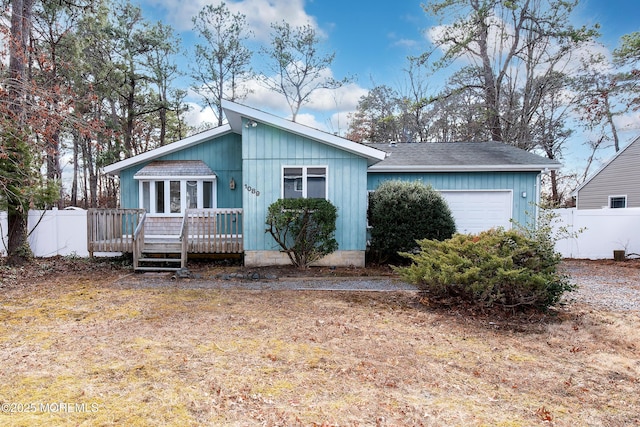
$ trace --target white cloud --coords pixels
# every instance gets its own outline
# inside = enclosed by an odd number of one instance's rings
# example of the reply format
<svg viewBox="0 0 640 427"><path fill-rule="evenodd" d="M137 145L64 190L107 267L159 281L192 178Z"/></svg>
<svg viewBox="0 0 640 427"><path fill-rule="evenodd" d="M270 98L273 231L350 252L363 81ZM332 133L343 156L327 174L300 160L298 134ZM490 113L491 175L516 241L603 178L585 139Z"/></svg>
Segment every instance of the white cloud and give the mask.
<svg viewBox="0 0 640 427"><path fill-rule="evenodd" d="M193 126L199 128L204 124L209 123L212 127L217 125L217 118L212 109L208 107L204 108L196 103L191 102L186 104L189 106L189 111L185 115L185 121L188 126Z"/></svg>
<svg viewBox="0 0 640 427"><path fill-rule="evenodd" d="M618 129L622 131L633 131L633 137L637 136L636 132L640 127L640 114L636 111L631 111L624 114L618 115L614 117L614 121Z"/></svg>
<svg viewBox="0 0 640 427"><path fill-rule="evenodd" d="M268 41L271 23L280 22L284 20L294 27L310 24L321 34L314 17L307 14L304 8L305 0L227 0L226 4L232 13L240 13L245 15L248 27L253 33L258 41ZM146 3L159 7L166 12L165 20L179 31L186 31L192 29L192 18L207 4L219 5L222 1L196 0L188 2L183 2L172 0L146 0Z"/></svg>
<svg viewBox="0 0 640 427"><path fill-rule="evenodd" d="M420 44L418 40L402 38L394 41L392 44L393 47L398 47L406 49L412 49L417 47L421 45Z"/></svg>
<svg viewBox="0 0 640 427"><path fill-rule="evenodd" d="M320 112L326 112L336 110L354 110L360 98L365 95L369 91L354 83L348 83L337 89L317 89L312 92L309 102L304 105L302 109ZM245 100L253 105L262 105L266 108L275 109L289 112L289 108L283 95L277 93L267 88L256 79L247 82L246 87L251 93ZM333 75L331 69L324 69L321 78L331 78ZM273 75L271 78L276 79Z"/></svg>
<svg viewBox="0 0 640 427"><path fill-rule="evenodd" d="M354 83L349 83L336 90L320 89L313 92L309 103L304 105L297 117L296 121L311 127L328 132L341 134L345 133L348 126L348 115L355 110L361 97L367 94L368 90ZM256 80L251 80L246 86L253 91L246 98L239 102L287 119L291 119L291 112L284 96L266 88Z"/></svg>
<svg viewBox="0 0 640 427"><path fill-rule="evenodd" d="M261 110L267 111L280 116L286 116L290 115L290 110L283 95L277 93L265 87L258 80L254 79L248 82L243 86L251 92L246 98L240 102Z"/></svg>
<svg viewBox="0 0 640 427"><path fill-rule="evenodd" d="M323 123L318 122L315 115L307 113L302 113L297 116L297 118L296 122L307 126L315 129L324 130L325 127Z"/></svg>
<svg viewBox="0 0 640 427"><path fill-rule="evenodd" d="M577 73L586 62L590 68L604 72L610 70L611 52L599 42L584 42L578 47L570 51L553 65L553 69L568 74ZM515 41L515 29L513 25L496 16L492 16L487 20L490 26L487 40L489 53L495 59L494 69L502 69L504 60ZM452 35L460 41L466 38L465 30L469 28L466 24L455 28L450 24L430 27L425 33L426 40L438 46L444 54L453 46L453 42L443 40L450 39ZM552 39L548 44L540 43L534 55L538 55L540 59L536 71L537 75L548 72L550 64L547 60L552 58L560 52L560 46ZM508 67L508 74L513 78L522 79L526 77L525 66L524 62L516 57ZM474 55L467 53L456 60L466 64L481 65L481 59ZM475 52L480 51L477 42L471 42L468 47ZM526 42L526 38L521 35L519 42L521 48ZM603 58L602 62L594 63L593 58Z"/></svg>
<svg viewBox="0 0 640 427"><path fill-rule="evenodd" d="M349 83L335 90L325 89L319 89L312 93L312 97L306 108L316 111L323 112L338 110L354 110L356 107L360 98L368 93L368 90L354 83Z"/></svg>

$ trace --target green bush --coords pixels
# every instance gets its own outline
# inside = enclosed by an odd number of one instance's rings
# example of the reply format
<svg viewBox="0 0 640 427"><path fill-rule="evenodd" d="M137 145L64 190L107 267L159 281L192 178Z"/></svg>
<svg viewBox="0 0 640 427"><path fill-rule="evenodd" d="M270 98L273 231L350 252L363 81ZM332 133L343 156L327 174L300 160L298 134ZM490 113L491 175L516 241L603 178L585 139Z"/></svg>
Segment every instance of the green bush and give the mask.
<svg viewBox="0 0 640 427"><path fill-rule="evenodd" d="M560 256L549 243L548 235L530 234L516 230L493 229L474 235L457 234L452 238L442 242L425 239L419 242L421 249L418 254L403 254L412 260L411 266L396 269L404 280L418 285L430 302L441 304L470 304L487 308L496 307L515 309L535 308L544 310L558 303L564 292L575 290L575 286L570 283L567 276L559 272L557 267L561 260Z"/></svg>
<svg viewBox="0 0 640 427"><path fill-rule="evenodd" d="M403 260L397 253L417 250L418 246L416 241L422 239L430 239L443 240L451 237L456 231L455 223L450 210L444 198L436 191L420 182L388 181L381 184L376 191L371 194L369 199L368 214L369 224L371 228L371 253L379 262L398 261Z"/></svg>
<svg viewBox="0 0 640 427"><path fill-rule="evenodd" d="M303 269L316 261L338 249L338 243L334 237L336 226L337 208L327 200L321 199L313 199L299 198L297 199L280 199L269 206L266 221L269 227L265 231L270 233L283 251L287 254L293 265Z"/></svg>

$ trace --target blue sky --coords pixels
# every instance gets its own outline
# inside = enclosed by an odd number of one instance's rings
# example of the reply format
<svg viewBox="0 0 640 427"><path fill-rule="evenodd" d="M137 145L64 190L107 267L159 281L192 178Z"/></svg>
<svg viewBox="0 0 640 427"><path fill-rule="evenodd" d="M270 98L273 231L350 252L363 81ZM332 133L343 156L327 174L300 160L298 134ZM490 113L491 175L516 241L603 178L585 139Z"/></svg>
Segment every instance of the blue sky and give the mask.
<svg viewBox="0 0 640 427"><path fill-rule="evenodd" d="M375 1L353 0L227 0L230 10L243 13L258 40L267 43L270 23L285 20L292 25L312 24L324 37L324 48L337 54L331 72L336 79L351 75L357 79L336 94L319 93L299 117L298 121L323 130L344 133L347 127L347 114L354 110L359 98L375 85L386 84L395 88L402 84L407 56L420 54L429 47L425 31L438 24L423 12L420 0ZM604 46L605 52L613 50L617 46L622 35L640 30L640 0L582 0L573 16L575 25L600 23L602 36L599 40ZM205 4L219 4L218 0L193 0L189 2L180 2L173 0L131 0L141 6L147 18L168 23L181 33L186 49L192 44L191 19ZM286 117L290 114L281 100L275 99L272 93L256 88L256 92L243 103ZM192 116L192 120L213 120L208 112L197 109ZM627 126L637 121L637 115L620 119L622 125ZM569 150L568 156L579 155L576 142L573 150ZM442 82L434 81L429 84L436 91ZM254 68L261 69L258 61ZM630 138L628 131L625 141Z"/></svg>

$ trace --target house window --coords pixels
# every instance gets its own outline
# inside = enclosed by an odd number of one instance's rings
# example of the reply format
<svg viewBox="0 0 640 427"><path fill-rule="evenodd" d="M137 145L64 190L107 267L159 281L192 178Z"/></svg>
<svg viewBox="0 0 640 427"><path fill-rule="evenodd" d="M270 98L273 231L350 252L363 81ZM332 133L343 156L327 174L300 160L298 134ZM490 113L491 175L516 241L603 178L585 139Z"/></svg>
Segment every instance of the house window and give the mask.
<svg viewBox="0 0 640 427"><path fill-rule="evenodd" d="M206 209L215 207L213 202L214 200L213 192L214 188L213 183L212 181L203 181L203 205L202 207Z"/></svg>
<svg viewBox="0 0 640 427"><path fill-rule="evenodd" d="M326 199L327 195L327 166L298 166L292 167L286 166L283 168L282 197L286 199L295 198L313 198Z"/></svg>
<svg viewBox="0 0 640 427"><path fill-rule="evenodd" d="M627 196L609 196L609 208L626 208L627 206Z"/></svg>
<svg viewBox="0 0 640 427"><path fill-rule="evenodd" d="M170 213L180 213L182 209L181 208L181 181L169 181L170 195Z"/></svg>
<svg viewBox="0 0 640 427"><path fill-rule="evenodd" d="M197 208L198 194L198 181L186 181L186 207L189 209L193 209Z"/></svg>
<svg viewBox="0 0 640 427"><path fill-rule="evenodd" d="M196 179L190 178L188 179L144 180L139 181L140 198L139 205L150 214L159 214L182 215L186 209L203 208L216 208L215 181L210 179Z"/></svg>
<svg viewBox="0 0 640 427"><path fill-rule="evenodd" d="M163 181L153 181L149 184L155 188L155 201L156 199L155 208L155 213L165 213L165 199L164 195L165 191L165 186ZM153 194L153 192L150 193Z"/></svg>
<svg viewBox="0 0 640 427"><path fill-rule="evenodd" d="M150 198L151 200L150 193L150 181L146 181L142 183L142 202L141 206L147 212L151 211L150 210L150 202L151 204Z"/></svg>

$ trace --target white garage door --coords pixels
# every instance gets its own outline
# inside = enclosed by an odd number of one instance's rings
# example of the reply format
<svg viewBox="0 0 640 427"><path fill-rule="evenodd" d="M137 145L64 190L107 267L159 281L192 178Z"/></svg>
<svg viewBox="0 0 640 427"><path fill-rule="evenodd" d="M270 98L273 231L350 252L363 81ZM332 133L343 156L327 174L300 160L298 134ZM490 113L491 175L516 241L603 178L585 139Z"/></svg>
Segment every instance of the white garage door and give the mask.
<svg viewBox="0 0 640 427"><path fill-rule="evenodd" d="M507 229L511 228L510 220L512 216L512 200L513 196L511 191L442 191L441 193L446 200L453 214L456 223L457 233L474 234L491 228L500 227Z"/></svg>

